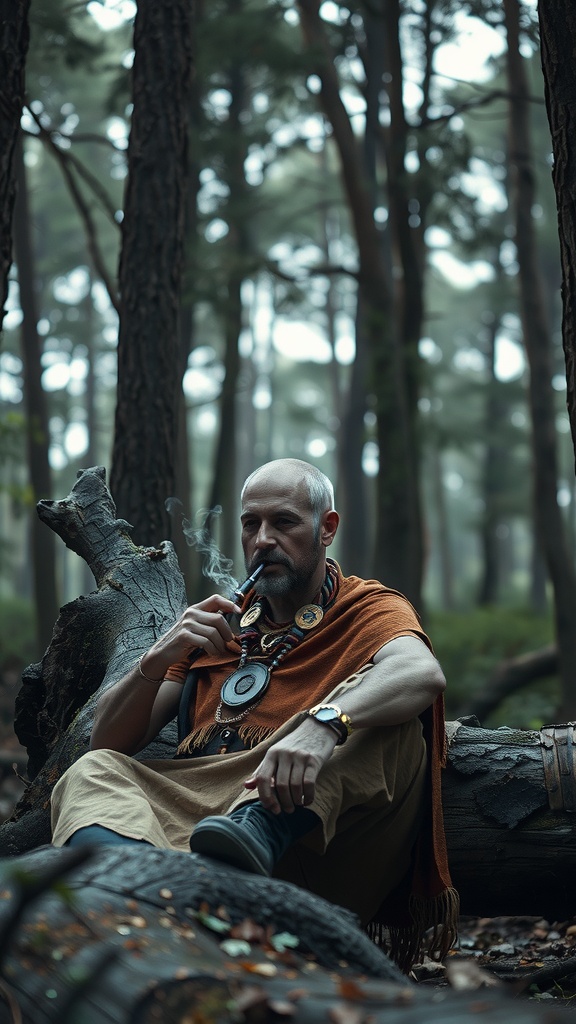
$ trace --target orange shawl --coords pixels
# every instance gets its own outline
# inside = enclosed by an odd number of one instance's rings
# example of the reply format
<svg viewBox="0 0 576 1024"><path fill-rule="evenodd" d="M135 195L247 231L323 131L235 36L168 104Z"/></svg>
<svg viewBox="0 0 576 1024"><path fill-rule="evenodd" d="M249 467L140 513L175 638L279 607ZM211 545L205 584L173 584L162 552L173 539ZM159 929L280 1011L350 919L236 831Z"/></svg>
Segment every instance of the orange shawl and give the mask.
<svg viewBox="0 0 576 1024"><path fill-rule="evenodd" d="M356 577L343 577L339 570L339 593L319 625L308 633L298 646L272 671L270 685L264 697L236 727L241 740L249 747L254 746L295 714L320 702L342 681L368 663L383 645L400 636L413 635L430 646L430 642L421 628L417 614L405 597L375 581L366 581ZM192 661L199 674L196 700L189 734L179 747L179 753L184 754L205 745L222 726L216 725L214 717L219 700L222 683L238 665L241 647L236 639L228 645L228 654L184 659L168 670L167 678L184 683ZM248 607L251 595L247 596L243 607Z"/></svg>

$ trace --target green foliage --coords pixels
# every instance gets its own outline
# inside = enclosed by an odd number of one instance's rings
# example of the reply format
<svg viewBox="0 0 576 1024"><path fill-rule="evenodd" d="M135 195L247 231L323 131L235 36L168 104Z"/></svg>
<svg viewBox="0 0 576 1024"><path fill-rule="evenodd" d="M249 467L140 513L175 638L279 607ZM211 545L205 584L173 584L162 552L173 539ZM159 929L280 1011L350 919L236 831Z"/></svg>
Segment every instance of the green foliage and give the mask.
<svg viewBox="0 0 576 1024"><path fill-rule="evenodd" d="M465 613L432 612L426 627L433 641L435 652L447 677L446 706L448 719L457 717L463 704L485 687L493 671L501 661L534 651L553 642L553 624L550 616L538 616L527 609L494 607L478 609ZM503 725L526 728L538 728L545 722L554 718L558 697L556 680L539 680L506 699L498 709L481 725L496 727Z"/></svg>
<svg viewBox="0 0 576 1024"><path fill-rule="evenodd" d="M31 659L31 653L35 648L36 641L35 636L34 613L30 602L18 597L0 598L0 669L9 664L21 666L25 666Z"/></svg>

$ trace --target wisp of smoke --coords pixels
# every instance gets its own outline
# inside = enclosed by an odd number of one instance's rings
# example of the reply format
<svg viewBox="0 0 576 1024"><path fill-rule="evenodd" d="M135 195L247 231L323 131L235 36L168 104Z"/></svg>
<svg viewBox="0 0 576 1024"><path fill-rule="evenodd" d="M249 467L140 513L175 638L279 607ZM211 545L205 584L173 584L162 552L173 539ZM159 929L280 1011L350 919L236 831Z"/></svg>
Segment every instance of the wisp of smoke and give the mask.
<svg viewBox="0 0 576 1024"><path fill-rule="evenodd" d="M182 505L179 499L171 497L165 500L165 507L171 518L180 515L182 530L189 546L194 547L202 557L202 572L204 576L212 581L218 588L232 593L239 586L238 581L230 574L234 562L221 554L206 525L209 521L222 514L222 507L218 505L211 509L201 509L195 514L199 525L195 528L181 511Z"/></svg>

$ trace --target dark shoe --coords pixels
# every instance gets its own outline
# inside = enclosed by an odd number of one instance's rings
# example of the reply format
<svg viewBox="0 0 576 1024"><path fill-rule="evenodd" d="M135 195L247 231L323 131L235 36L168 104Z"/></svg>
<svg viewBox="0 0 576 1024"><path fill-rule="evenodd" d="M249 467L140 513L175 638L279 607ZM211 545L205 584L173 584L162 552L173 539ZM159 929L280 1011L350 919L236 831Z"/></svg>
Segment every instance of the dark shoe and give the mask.
<svg viewBox="0 0 576 1024"><path fill-rule="evenodd" d="M291 814L282 813L275 815L268 811L258 801L238 807L228 816L213 816L203 819L195 828L190 839L190 847L193 852L218 859L235 867L266 876L271 874L276 863L292 844L315 827L319 822L318 815L306 808L298 808Z"/></svg>
<svg viewBox="0 0 576 1024"><path fill-rule="evenodd" d="M191 851L225 862L231 866L265 876L270 876L274 862L270 850L259 842L249 831L229 817L223 816L211 816L202 820L195 828L190 840Z"/></svg>

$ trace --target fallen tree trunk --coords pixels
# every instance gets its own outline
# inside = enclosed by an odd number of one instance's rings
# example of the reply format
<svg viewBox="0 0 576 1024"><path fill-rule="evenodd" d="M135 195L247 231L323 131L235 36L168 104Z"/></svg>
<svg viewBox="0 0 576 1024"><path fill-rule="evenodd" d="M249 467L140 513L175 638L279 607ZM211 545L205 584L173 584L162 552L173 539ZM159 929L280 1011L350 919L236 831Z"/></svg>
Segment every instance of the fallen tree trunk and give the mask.
<svg viewBox="0 0 576 1024"><path fill-rule="evenodd" d="M17 702L16 732L29 753L29 784L11 819L0 827L0 857L23 853L49 842L49 800L52 786L68 766L87 749L95 702L101 691L115 683L135 660L170 625L186 605L184 585L171 544L154 549L136 547L129 538L129 525L117 518L102 468L81 472L70 496L59 502L40 502L39 514L92 568L99 590L64 607L55 628L53 640L41 664L28 668ZM561 781L573 779L572 749L536 732L510 729L486 730L466 724L453 729L443 793L449 856L454 881L461 893L464 914L539 914L554 919L565 917L576 898L576 821L572 812L570 786ZM173 756L174 728L169 726L152 746L137 756ZM568 750L569 756L562 775L558 755ZM544 773L544 763L552 756L556 769Z"/></svg>
<svg viewBox="0 0 576 1024"><path fill-rule="evenodd" d="M357 928L351 914L288 884L228 869L204 859L170 850L140 850L134 847L93 851L41 849L3 865L0 925L0 1020L36 1024L175 1024L234 1021L238 1024L272 1024L286 1018L306 1024L329 1020L341 1024L458 1024L481 1013L497 1024L562 1024L564 1010L511 997L502 988L456 993L413 985Z"/></svg>
<svg viewBox="0 0 576 1024"><path fill-rule="evenodd" d="M450 864L454 882L460 892L463 913L491 916L530 914L561 921L572 915L576 906L576 810L573 792L575 752L573 728L560 727L553 730L527 731L504 728L490 730L462 725L450 744L448 763L443 780L443 805Z"/></svg>

